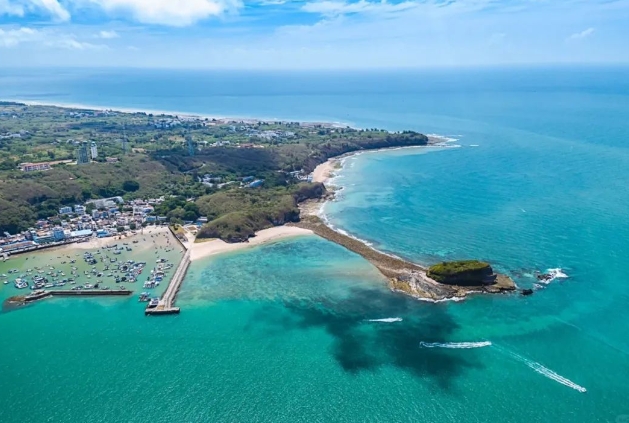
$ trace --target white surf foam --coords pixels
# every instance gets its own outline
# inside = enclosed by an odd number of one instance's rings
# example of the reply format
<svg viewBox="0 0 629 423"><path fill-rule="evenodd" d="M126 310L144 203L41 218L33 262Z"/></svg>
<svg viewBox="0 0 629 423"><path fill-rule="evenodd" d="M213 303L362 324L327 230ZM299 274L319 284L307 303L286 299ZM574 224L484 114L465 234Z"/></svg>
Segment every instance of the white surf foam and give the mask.
<svg viewBox="0 0 629 423"><path fill-rule="evenodd" d="M420 301L422 301L437 304L437 303L448 302L460 302L465 301L466 297L453 297L436 300L431 298L415 297L413 297ZM480 291L469 291L468 294L482 292Z"/></svg>
<svg viewBox="0 0 629 423"><path fill-rule="evenodd" d="M459 138L455 138L442 135L438 134L425 134L429 137L435 138L441 140L442 140L445 142L454 142L459 140Z"/></svg>
<svg viewBox="0 0 629 423"><path fill-rule="evenodd" d="M420 346L426 348L437 348L460 349L466 349L486 347L492 345L491 341L473 342L459 342L437 343L426 343L428 342L420 342Z"/></svg>
<svg viewBox="0 0 629 423"><path fill-rule="evenodd" d="M564 279L570 277L560 268L555 268L553 269L548 269L546 273L546 274L550 276L546 279L540 280L537 281L540 283L548 285L556 279Z"/></svg>
<svg viewBox="0 0 629 423"><path fill-rule="evenodd" d="M548 368L537 362L528 359L518 354L508 350L501 348L498 349L506 353L516 360L524 364L538 373L563 385L578 391L579 392L584 393L588 390L586 388L581 386L562 376Z"/></svg>
<svg viewBox="0 0 629 423"><path fill-rule="evenodd" d="M563 272L561 268L557 268L553 269L548 269L548 273L555 278L568 278L568 275Z"/></svg>
<svg viewBox="0 0 629 423"><path fill-rule="evenodd" d="M403 319L398 317L394 317L390 318L374 319L370 319L367 321L372 322L377 322L390 323L403 321Z"/></svg>
<svg viewBox="0 0 629 423"><path fill-rule="evenodd" d="M470 144L470 147L479 147L479 145L477 144Z"/></svg>
<svg viewBox="0 0 629 423"><path fill-rule="evenodd" d="M334 227L331 225L329 225L332 229L341 234L360 242L373 249L373 243L370 242L352 235L346 231L342 229Z"/></svg>

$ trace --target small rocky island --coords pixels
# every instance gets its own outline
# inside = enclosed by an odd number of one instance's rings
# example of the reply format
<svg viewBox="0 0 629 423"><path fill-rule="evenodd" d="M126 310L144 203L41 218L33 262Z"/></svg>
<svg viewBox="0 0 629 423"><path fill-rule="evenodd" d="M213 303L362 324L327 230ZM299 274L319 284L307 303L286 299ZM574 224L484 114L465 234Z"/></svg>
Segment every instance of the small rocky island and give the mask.
<svg viewBox="0 0 629 423"><path fill-rule="evenodd" d="M327 226L320 218L311 215L303 217L301 221L293 225L311 230L318 235L342 246L360 255L369 261L388 279L390 288L395 291L399 291L420 299L436 301L464 297L472 293L502 293L516 290L516 286L513 280L508 276L494 272L491 266L487 263L475 260L444 262L435 265L428 268L376 250L358 240L340 233Z"/></svg>

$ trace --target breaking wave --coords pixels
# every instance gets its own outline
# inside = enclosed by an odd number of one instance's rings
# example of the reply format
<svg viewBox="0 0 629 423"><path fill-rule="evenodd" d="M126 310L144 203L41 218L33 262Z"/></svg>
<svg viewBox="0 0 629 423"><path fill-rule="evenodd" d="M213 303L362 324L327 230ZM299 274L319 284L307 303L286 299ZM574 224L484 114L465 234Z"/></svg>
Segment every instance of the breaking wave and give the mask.
<svg viewBox="0 0 629 423"><path fill-rule="evenodd" d="M549 284L556 279L565 279L569 277L561 268L555 268L551 269L548 269L546 274L542 275L541 279L538 276L538 282L541 283L545 284Z"/></svg>
<svg viewBox="0 0 629 423"><path fill-rule="evenodd" d="M568 275L563 272L561 268L556 268L554 269L548 269L548 274L549 274L554 278L568 278Z"/></svg>

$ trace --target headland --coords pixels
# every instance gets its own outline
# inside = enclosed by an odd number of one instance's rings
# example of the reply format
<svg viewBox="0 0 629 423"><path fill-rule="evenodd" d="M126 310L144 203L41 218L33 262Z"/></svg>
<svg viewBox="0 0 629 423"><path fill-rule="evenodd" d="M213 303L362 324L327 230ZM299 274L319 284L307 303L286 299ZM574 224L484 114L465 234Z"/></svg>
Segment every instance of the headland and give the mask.
<svg viewBox="0 0 629 423"><path fill-rule="evenodd" d="M295 226L309 230L325 239L334 242L363 257L371 263L388 279L389 287L393 290L407 294L421 300L434 301L441 301L451 299L459 299L474 293L489 293L494 294L507 292L515 290L516 286L512 279L505 275L495 273L489 264L483 263L482 271L469 275L463 272L458 273L450 279L437 281L433 272L435 266L426 267L377 250L357 239L336 231L324 223L318 216L306 215ZM449 262L453 265L461 262ZM469 277L458 277L468 275Z"/></svg>

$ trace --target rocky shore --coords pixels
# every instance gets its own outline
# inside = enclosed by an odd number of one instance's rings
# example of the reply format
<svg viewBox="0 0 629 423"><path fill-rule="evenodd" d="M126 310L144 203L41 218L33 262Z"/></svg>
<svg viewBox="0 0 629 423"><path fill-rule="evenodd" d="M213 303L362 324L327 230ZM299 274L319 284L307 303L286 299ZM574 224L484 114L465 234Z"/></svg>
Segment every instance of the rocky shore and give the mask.
<svg viewBox="0 0 629 423"><path fill-rule="evenodd" d="M318 217L311 214L317 203L310 203L304 206L309 210L303 210L301 221L292 225L310 230L316 234L328 240L336 243L360 255L370 262L388 279L390 288L395 291L399 291L419 299L435 301L462 298L473 293L489 293L493 294L507 292L515 290L516 286L513 280L505 275L493 273L493 270L483 275L483 281L479 284L456 285L437 282L428 276L429 269L420 265L383 253L372 248L357 239L341 234L328 226Z"/></svg>

